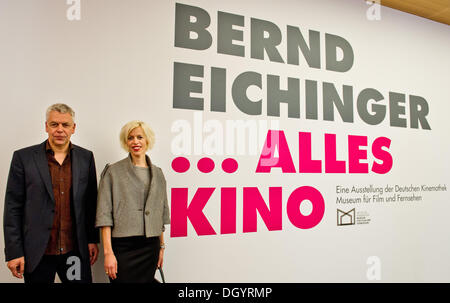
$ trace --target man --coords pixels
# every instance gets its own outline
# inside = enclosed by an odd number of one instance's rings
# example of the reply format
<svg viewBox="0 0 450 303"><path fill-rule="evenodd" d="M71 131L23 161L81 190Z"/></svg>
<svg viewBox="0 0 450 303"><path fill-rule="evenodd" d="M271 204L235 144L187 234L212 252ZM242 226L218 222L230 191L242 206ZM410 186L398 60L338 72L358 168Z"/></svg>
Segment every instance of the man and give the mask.
<svg viewBox="0 0 450 303"><path fill-rule="evenodd" d="M57 272L62 282L92 282L90 266L96 261L98 253L99 232L95 227L97 188L95 164L92 152L71 143L70 138L75 131L74 112L70 107L64 104L54 104L47 109L45 127L48 137L45 142L16 151L13 155L6 189L4 213L4 230L6 264L16 278L25 278L25 283L53 283Z"/></svg>

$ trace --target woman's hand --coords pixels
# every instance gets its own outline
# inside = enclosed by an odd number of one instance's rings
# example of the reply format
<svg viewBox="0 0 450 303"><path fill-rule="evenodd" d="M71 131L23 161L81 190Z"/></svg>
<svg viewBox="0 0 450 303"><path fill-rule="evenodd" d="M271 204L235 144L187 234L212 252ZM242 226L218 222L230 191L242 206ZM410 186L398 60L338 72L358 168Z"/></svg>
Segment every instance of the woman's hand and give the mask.
<svg viewBox="0 0 450 303"><path fill-rule="evenodd" d="M111 279L116 279L118 271L117 270L117 261L115 255L112 253L106 253L105 256L104 264L105 272Z"/></svg>
<svg viewBox="0 0 450 303"><path fill-rule="evenodd" d="M157 268L162 268L163 266L164 250L164 248L160 248L159 257L157 265Z"/></svg>

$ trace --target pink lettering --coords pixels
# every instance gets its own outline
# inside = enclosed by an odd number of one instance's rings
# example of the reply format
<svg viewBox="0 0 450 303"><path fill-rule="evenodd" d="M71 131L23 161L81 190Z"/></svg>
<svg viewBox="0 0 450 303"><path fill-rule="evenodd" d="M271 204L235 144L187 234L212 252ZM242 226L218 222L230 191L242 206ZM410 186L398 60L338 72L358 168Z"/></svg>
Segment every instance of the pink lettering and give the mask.
<svg viewBox="0 0 450 303"><path fill-rule="evenodd" d="M288 217L292 224L297 227L301 229L310 229L319 224L323 217L325 209L325 204L324 199L320 192L316 189L312 187L308 186L304 186L298 188L292 192L288 200L287 205L287 211ZM313 207L312 213L305 217L300 211L300 205L304 200L308 200L312 203Z"/></svg>
<svg viewBox="0 0 450 303"><path fill-rule="evenodd" d="M390 171L393 165L393 159L391 154L387 151L382 149L382 147L390 148L391 140L385 137L379 137L373 142L372 147L373 156L382 161L382 164L379 164L374 161L373 165L372 166L372 171L379 174L384 174Z"/></svg>
<svg viewBox="0 0 450 303"><path fill-rule="evenodd" d="M236 233L236 188L222 188L221 191L221 234L231 234Z"/></svg>
<svg viewBox="0 0 450 303"><path fill-rule="evenodd" d="M255 173L270 173L272 167L281 167L284 173L292 173L297 171L292 161L290 150L283 131L273 130L269 130ZM369 173L368 152L368 136L348 135L348 173ZM298 148L299 152L299 162L298 173L322 173L322 160L313 159L311 133L307 132L299 132L299 144ZM337 160L337 145L336 134L324 134L324 157L325 173L347 173L347 165L346 160ZM381 174L387 173L391 170L393 163L393 159L388 149L390 146L390 139L383 137L379 137L373 143L371 150L375 158L382 161L382 164L374 162L372 165L372 171ZM279 158L274 156L277 145L279 148ZM273 137L278 137L278 140L274 140ZM362 162L360 160L367 160Z"/></svg>
<svg viewBox="0 0 450 303"><path fill-rule="evenodd" d="M187 237L187 222L189 218L192 225L199 236L206 235L215 235L216 233L207 218L203 213L203 209L210 199L215 189L216 188L198 188L191 202L188 207L188 188L172 188L171 193L171 237ZM257 187L243 187L243 233L257 232L258 213L269 231L282 230L282 187L269 187L269 197L268 206ZM298 188L292 192L288 199L286 209L288 217L291 223L298 228L303 229L309 229L319 224L323 217L325 208L324 200L320 192L315 188L308 186L304 186ZM232 187L221 188L220 226L221 234L236 234L236 229L237 208L236 205L236 188ZM300 212L300 204L305 200L310 200L313 206L312 213L306 216Z"/></svg>
<svg viewBox="0 0 450 303"><path fill-rule="evenodd" d="M188 188L172 188L171 193L171 209L172 213L171 220L171 237L180 237L187 236L187 221L188 217L198 235L212 235L216 234L208 220L203 213L203 209L216 188L198 188L191 202L188 207Z"/></svg>
<svg viewBox="0 0 450 303"><path fill-rule="evenodd" d="M296 172L286 139L283 131L273 130L269 130L266 139L258 164L256 171L258 173L267 173L271 172L272 167L281 167L283 173L294 173ZM274 157L275 151L278 146L279 158ZM275 137L279 140L274 140Z"/></svg>
<svg viewBox="0 0 450 303"><path fill-rule="evenodd" d="M243 218L244 222L243 229L244 233L257 231L257 213L258 211L269 231L278 230L282 229L282 187L269 187L269 205L270 211L268 208L257 187L249 187L244 189L243 196Z"/></svg>
<svg viewBox="0 0 450 303"><path fill-rule="evenodd" d="M339 161L336 159L337 157L336 142L336 135L334 134L325 134L325 173L345 173L346 171L346 162L341 160Z"/></svg>
<svg viewBox="0 0 450 303"><path fill-rule="evenodd" d="M312 160L311 133L303 132L299 132L299 173L321 173L321 160Z"/></svg>
<svg viewBox="0 0 450 303"><path fill-rule="evenodd" d="M367 146L367 141L368 141L366 136L362 136L348 135L348 142L349 164L349 173L368 173L368 163L360 163L360 160L367 160L367 150L361 150L360 147L363 146Z"/></svg>

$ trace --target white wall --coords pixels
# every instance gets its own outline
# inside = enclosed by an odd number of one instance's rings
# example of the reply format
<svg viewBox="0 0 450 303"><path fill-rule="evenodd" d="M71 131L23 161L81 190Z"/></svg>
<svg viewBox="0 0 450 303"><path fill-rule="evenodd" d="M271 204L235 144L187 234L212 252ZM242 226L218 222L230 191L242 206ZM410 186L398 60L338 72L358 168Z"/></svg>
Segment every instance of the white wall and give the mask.
<svg viewBox="0 0 450 303"><path fill-rule="evenodd" d="M423 201L356 205L356 212L366 212L371 221L367 225L336 226L336 209L350 210L352 205L336 205L336 185L353 186L375 185L449 184L450 164L446 156L450 153L448 120L450 89L449 26L383 7L380 20L369 21L365 15L370 6L363 1L289 1L208 1L186 0L178 2L203 8L210 14L212 21L213 46L204 52L174 47L175 17L175 1L115 0L81 1L81 21L68 21L65 15L69 6L63 1L0 0L0 88L2 143L0 169L0 196L4 196L9 164L14 150L45 140L44 117L47 105L61 101L72 106L76 112L77 131L72 141L95 152L98 175L106 163L117 161L125 156L119 147L118 134L121 126L130 120L139 119L147 121L155 131L157 143L150 153L153 161L163 169L168 183L168 195L171 188L188 187L190 200L198 187L217 187L203 211L218 235L198 236L190 224L187 237L170 237L170 228L166 233L165 274L169 282L366 282L369 256L376 256L381 261L381 282L449 282L450 270L448 232L450 225L447 214L450 210L448 191L423 193ZM338 159L347 158L346 139L348 135L364 135L371 141L382 135L392 140L390 151L395 164L388 174L282 174L276 169L270 174L255 174L258 155L232 155L239 163L239 170L232 176L217 169L208 175L194 169L200 155L185 156L191 161L191 168L185 175L172 171L171 162L177 155L171 154L171 143L177 134L171 132L171 126L178 118L193 122L195 111L172 109L173 65L174 61L205 65L204 83L206 106L202 118L221 121L242 119L277 120L287 136L296 169L298 165L298 131L311 132L313 137L313 157L322 158L324 133L338 134ZM423 96L431 107L428 119L432 130L390 127L387 119L378 126L367 125L355 115L355 123L343 123L337 114L334 122L320 120L287 119L287 108L282 106L280 119L244 115L231 102L231 80L243 71L254 71L263 74L263 93L248 91L256 98L265 98L265 74L279 75L285 86L287 76L333 83L338 87L352 84L355 94L367 87L377 88L387 99L389 91ZM338 35L350 41L356 59L351 70L345 73L326 71L324 48L321 53L322 69L310 69L303 62L298 66L251 59L249 55L250 17L274 22L285 34L286 25L319 31L322 43L324 32ZM262 220L258 219L258 233L242 233L242 188L255 185L268 202L268 187L283 186L283 229L278 231L268 231ZM325 198L325 216L316 227L306 230L298 229L289 222L286 211L286 199L294 189L306 185L317 188ZM218 10L245 16L244 39L246 58L218 54L216 50L216 24ZM209 70L211 66L227 68L227 113L209 112ZM237 187L237 234L220 235L220 187ZM101 258L95 266L95 281L106 281ZM0 282L16 282L5 266L0 266ZM227 155L213 155L217 168ZM279 48L283 57L286 42L285 35Z"/></svg>

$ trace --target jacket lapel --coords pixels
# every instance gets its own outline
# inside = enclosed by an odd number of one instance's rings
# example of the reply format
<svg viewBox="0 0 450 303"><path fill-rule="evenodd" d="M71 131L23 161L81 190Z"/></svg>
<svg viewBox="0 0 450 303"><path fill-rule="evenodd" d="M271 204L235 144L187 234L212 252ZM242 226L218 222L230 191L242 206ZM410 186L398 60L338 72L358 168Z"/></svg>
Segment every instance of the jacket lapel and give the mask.
<svg viewBox="0 0 450 303"><path fill-rule="evenodd" d="M71 159L72 163L71 167L72 171L72 186L73 192L72 190L73 196L73 200L75 203L76 199L78 190L80 174L80 166L79 164L80 160L80 156L76 147L77 146L73 146L73 148L71 152Z"/></svg>
<svg viewBox="0 0 450 303"><path fill-rule="evenodd" d="M47 191L51 198L53 202L55 202L52 185L51 179L46 152L45 150L46 142L44 141L43 143L39 145L37 149L35 150L34 157L35 162L38 168L38 170L44 183Z"/></svg>
<svg viewBox="0 0 450 303"><path fill-rule="evenodd" d="M150 164L151 170L151 177L150 188L149 192L145 205L146 209L148 209L148 207L153 207L153 205L150 205L151 201L153 201L153 197L152 197L154 194L156 183L156 169L154 165L152 164Z"/></svg>

